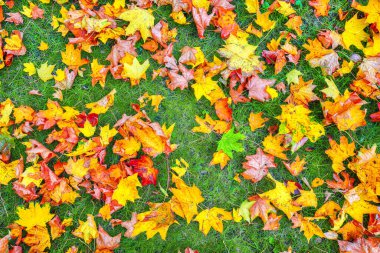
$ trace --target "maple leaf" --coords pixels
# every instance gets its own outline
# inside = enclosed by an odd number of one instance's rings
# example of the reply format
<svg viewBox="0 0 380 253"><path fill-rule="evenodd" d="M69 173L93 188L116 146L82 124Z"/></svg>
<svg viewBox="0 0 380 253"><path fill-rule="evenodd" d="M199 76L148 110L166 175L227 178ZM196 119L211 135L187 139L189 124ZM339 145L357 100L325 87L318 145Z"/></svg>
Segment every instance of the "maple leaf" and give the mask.
<svg viewBox="0 0 380 253"><path fill-rule="evenodd" d="M313 80L308 80L310 81L305 82L302 77L298 77L298 83L292 84L291 83L290 90L291 95L287 98L286 98L285 102L299 105L303 105L306 107L308 107L309 102L318 100L318 98L313 92L313 91L316 86L317 85L313 85Z"/></svg>
<svg viewBox="0 0 380 253"><path fill-rule="evenodd" d="M268 177L275 183L275 188L258 195L262 198L265 198L269 200L274 206L282 211L286 214L289 219L293 216L293 214L301 209L300 207L294 206L292 202L292 198L289 191L284 184L276 180L269 174L268 173Z"/></svg>
<svg viewBox="0 0 380 253"><path fill-rule="evenodd" d="M103 89L105 86L106 77L109 70L109 67L105 67L105 65L103 65L99 64L97 59L93 59L93 60L91 63L91 68L92 74L91 72L92 82L92 86L96 86L94 85L99 82L99 83Z"/></svg>
<svg viewBox="0 0 380 253"><path fill-rule="evenodd" d="M38 77L44 82L48 82L46 81L53 79L54 75L53 77L52 73L55 67L55 65L48 65L48 62L46 62L40 66L37 70Z"/></svg>
<svg viewBox="0 0 380 253"><path fill-rule="evenodd" d="M312 236L316 235L323 238L325 237L325 236L323 232L319 226L309 220L309 219L305 217L306 218L302 218L301 223L300 230L304 232L304 234L308 241L309 242Z"/></svg>
<svg viewBox="0 0 380 253"><path fill-rule="evenodd" d="M359 127L366 125L365 117L366 111L361 110L361 106L366 103L355 93L351 93L347 89L344 94L337 97L334 102L326 101L322 103L322 109L324 114L325 120L325 124L336 123L339 130L341 131L350 130L354 130Z"/></svg>
<svg viewBox="0 0 380 253"><path fill-rule="evenodd" d="M50 238L49 233L46 227L42 226L35 226L27 230L27 232L28 232L25 238L23 238L23 242L30 247L29 251L32 252L44 252L46 248L50 248L51 246ZM32 217L31 215L29 218Z"/></svg>
<svg viewBox="0 0 380 253"><path fill-rule="evenodd" d="M273 79L263 79L256 75L253 75L249 80L246 86L246 88L249 92L248 97L252 98L261 102L267 101L268 100L272 98L270 93L268 92L268 88L269 90L271 86L273 86L276 81Z"/></svg>
<svg viewBox="0 0 380 253"><path fill-rule="evenodd" d="M174 213L171 209L171 203L149 203L150 207L150 210L146 212L137 215L137 223L134 225L134 229L132 233L133 237L145 231L148 239L152 238L155 234L159 233L162 239L165 240L166 238L167 232L170 226L175 223L179 223L175 219Z"/></svg>
<svg viewBox="0 0 380 253"><path fill-rule="evenodd" d="M204 210L200 213L197 216L194 220L198 222L199 224L199 229L203 234L207 235L212 227L213 228L220 233L224 232L223 231L223 221L226 220L232 220L232 216L230 212L228 212L223 209L217 207L213 207L213 208Z"/></svg>
<svg viewBox="0 0 380 253"><path fill-rule="evenodd" d="M180 178L174 175L173 174L172 179L175 184L177 188L170 188L170 191L174 194L170 202L173 212L185 219L189 224L193 217L198 214L197 205L203 202L204 198L201 196L201 192L198 187L194 185L190 187L186 185L184 181Z"/></svg>
<svg viewBox="0 0 380 253"><path fill-rule="evenodd" d="M368 25L365 20L367 20L365 18L359 19L357 18L357 14L345 23L345 30L342 34L342 38L344 47L348 50L352 44L353 45L359 49L363 49L362 41L366 41L369 37L369 36L364 30Z"/></svg>
<svg viewBox="0 0 380 253"><path fill-rule="evenodd" d="M7 185L12 179L17 178L17 168L20 164L20 160L16 160L7 164L8 163L4 163L1 159L0 161L0 184Z"/></svg>
<svg viewBox="0 0 380 253"><path fill-rule="evenodd" d="M204 38L204 32L206 27L209 26L211 20L214 15L214 12L213 12L209 15L207 14L207 10L206 10L203 8L197 8L193 7L192 9L192 13L194 21L194 22L196 25L197 30L199 38Z"/></svg>
<svg viewBox="0 0 380 253"><path fill-rule="evenodd" d="M222 151L224 150L219 150L213 154L213 158L211 162L210 161L210 165L214 165L219 164L221 168L222 169L226 166L230 159L230 158L227 154Z"/></svg>
<svg viewBox="0 0 380 253"><path fill-rule="evenodd" d="M124 63L123 70L121 74L122 78L129 78L132 86L139 84L139 82L141 78L145 79L146 78L146 74L145 74L150 65L149 60L147 60L142 64L141 65L137 59L138 58L133 58L133 60L132 64Z"/></svg>
<svg viewBox="0 0 380 253"><path fill-rule="evenodd" d="M41 41L39 46L38 49L42 51L47 51L45 50L49 49L49 46L46 42L42 41Z"/></svg>
<svg viewBox="0 0 380 253"><path fill-rule="evenodd" d="M42 206L37 202L30 202L28 208L20 207L22 206L17 207L17 211L16 211L20 219L16 221L16 223L22 226L26 227L27 231L35 226L46 227L46 223L50 221L54 216L53 214L50 214L50 205L46 204Z"/></svg>
<svg viewBox="0 0 380 253"><path fill-rule="evenodd" d="M117 201L120 205L125 206L126 202L129 201L133 202L140 197L138 193L137 187L141 187L142 186L139 181L138 178L138 174L134 174L134 175L121 179L115 191L113 192L112 199Z"/></svg>
<svg viewBox="0 0 380 253"><path fill-rule="evenodd" d="M87 221L85 222L79 220L79 227L71 233L73 234L73 235L83 239L88 245L92 240L97 238L99 235L94 218L94 216L90 214L87 214Z"/></svg>
<svg viewBox="0 0 380 253"><path fill-rule="evenodd" d="M290 17L288 21L284 24L289 28L295 30L298 36L302 35L301 25L303 24L302 20L300 16L292 16L294 17Z"/></svg>
<svg viewBox="0 0 380 253"><path fill-rule="evenodd" d="M130 9L129 9L121 13L118 18L126 21L130 22L128 26L125 29L125 35L132 35L137 31L139 31L144 41L146 41L147 38L152 36L150 28L154 26L154 17L149 10L142 9L142 8L135 7Z"/></svg>
<svg viewBox="0 0 380 253"><path fill-rule="evenodd" d="M205 97L209 100L211 101L212 100L212 96L213 94L217 94L219 90L221 90L217 83L217 81L213 81L212 76L205 76L203 70L204 69L198 69L194 74L194 78L196 82L191 86L194 90L194 94L197 100L198 100L204 96ZM225 97L223 91L221 91L222 93L220 97L217 99Z"/></svg>
<svg viewBox="0 0 380 253"><path fill-rule="evenodd" d="M330 0L311 0L310 2L309 0L309 5L315 9L315 11L314 12L316 17L324 16L328 16L328 13L330 9L330 5L329 4Z"/></svg>
<svg viewBox="0 0 380 253"><path fill-rule="evenodd" d="M331 201L329 201L325 203L316 211L314 216L317 217L327 217L327 216L335 220L336 218L337 213L341 210L341 208L336 202L329 200Z"/></svg>
<svg viewBox="0 0 380 253"><path fill-rule="evenodd" d="M101 114L107 112L109 108L113 105L114 101L114 95L116 94L116 90L114 88L111 92L101 99L99 101L91 103L86 104L86 108L91 109L91 110L89 114L95 113L93 114Z"/></svg>
<svg viewBox="0 0 380 253"><path fill-rule="evenodd" d="M77 70L81 66L88 63L90 61L89 60L81 58L81 50L79 49L75 49L74 45L72 44L67 44L66 46L66 50L65 52L61 52L62 62L66 64L69 68L70 69Z"/></svg>
<svg viewBox="0 0 380 253"><path fill-rule="evenodd" d="M287 156L283 152L287 150L286 148L282 146L282 144L284 140L284 136L282 135L275 135L277 136L268 135L263 141L264 150L265 152L275 156L282 159L287 160Z"/></svg>
<svg viewBox="0 0 380 253"><path fill-rule="evenodd" d="M242 174L242 176L246 179L250 180L255 183L259 181L265 176L266 176L268 172L268 168L274 168L277 166L274 162L274 157L270 155L265 154L262 150L261 148L258 148L255 155L246 156L246 160L248 161L243 163L243 167L245 170Z"/></svg>
<svg viewBox="0 0 380 253"><path fill-rule="evenodd" d="M290 173L294 176L297 176L306 168L304 167L306 163L305 159L300 159L300 158L297 154L297 156L294 162L291 163L291 164L284 162L283 163Z"/></svg>
<svg viewBox="0 0 380 253"><path fill-rule="evenodd" d="M59 217L60 216L56 216L51 220L50 220L48 224L49 224L51 233L52 239L53 240L59 237L65 232L65 228L72 225L72 218L64 219L62 222Z"/></svg>
<svg viewBox="0 0 380 253"><path fill-rule="evenodd" d="M230 69L233 70L241 69L245 73L249 74L261 69L260 65L259 56L255 55L255 51L257 47L249 44L247 40L248 35L242 34L239 38L234 35L230 35L226 41L226 45L218 50L218 53L222 56L228 59L227 63Z"/></svg>
<svg viewBox="0 0 380 253"><path fill-rule="evenodd" d="M230 158L233 158L233 151L240 152L244 151L243 143L239 142L247 137L240 133L234 133L234 129L232 127L227 133L223 134L222 138L218 141L218 145L217 150L223 150L223 152L227 154Z"/></svg>
<svg viewBox="0 0 380 253"><path fill-rule="evenodd" d="M259 10L260 4L259 6L259 1L257 0L245 0L245 2L246 8L249 13L255 13Z"/></svg>
<svg viewBox="0 0 380 253"><path fill-rule="evenodd" d="M345 136L341 136L340 139L340 144L339 144L332 139L329 140L331 148L325 151L325 153L329 156L332 161L333 162L332 167L335 173L339 173L344 170L345 170L343 163L346 159L350 157L355 155L355 142L349 143L348 144L348 140Z"/></svg>
<svg viewBox="0 0 380 253"><path fill-rule="evenodd" d="M324 89L321 90L326 96L334 99L334 100L339 97L340 93L333 80L326 78L325 79L326 84L327 82L328 87Z"/></svg>
<svg viewBox="0 0 380 253"><path fill-rule="evenodd" d="M367 14L365 21L369 24L376 23L376 27L380 27L380 4L379 0L370 0L368 1L366 6L360 4L354 0L353 1L351 6L356 9L361 11Z"/></svg>
<svg viewBox="0 0 380 253"><path fill-rule="evenodd" d="M150 157L143 155L145 156L142 156L138 159L132 159L127 163L132 169L134 173L137 173L142 180L142 185L145 186L151 184L152 184L156 185L157 181L158 170L157 169L152 166L154 166L153 162L150 158Z"/></svg>
<svg viewBox="0 0 380 253"><path fill-rule="evenodd" d="M28 76L31 76L35 74L36 73L36 69L33 63L31 62L27 62L29 63L24 63L23 65L24 67L23 71L28 73Z"/></svg>
<svg viewBox="0 0 380 253"><path fill-rule="evenodd" d="M23 19L20 13L18 12L14 12L16 13L7 13L7 14L9 17L5 19L6 22L15 23L13 24L17 25L23 24Z"/></svg>
<svg viewBox="0 0 380 253"><path fill-rule="evenodd" d="M348 214L355 220L361 223L363 223L363 215L365 214L378 213L378 207L368 202L361 198L360 199L351 203L350 204L347 200L345 203L342 208L342 212L343 211Z"/></svg>
<svg viewBox="0 0 380 253"><path fill-rule="evenodd" d="M249 210L250 212L250 216L251 220L254 220L255 218L260 217L263 222L266 223L268 220L268 213L270 213L275 212L275 208L271 205L268 199L262 198L258 195L256 195L249 198L253 203L250 208Z"/></svg>
<svg viewBox="0 0 380 253"><path fill-rule="evenodd" d="M338 240L338 242L339 248L341 252L359 253L366 252L371 253L375 253L379 250L380 245L379 241L374 237L369 237L371 238L366 239L362 237L355 240L353 242L347 241ZM371 239L375 239L376 240L371 240Z"/></svg>
<svg viewBox="0 0 380 253"><path fill-rule="evenodd" d="M120 245L121 233L113 237L111 236L99 225L98 230L98 236L96 239L96 252L100 251L101 252L105 251L108 252L112 251L119 247Z"/></svg>
<svg viewBox="0 0 380 253"><path fill-rule="evenodd" d="M266 123L269 119L268 118L264 118L262 117L263 113L264 112L256 113L251 112L248 119L250 128L253 133L256 129L261 128L265 126L265 121Z"/></svg>
<svg viewBox="0 0 380 253"><path fill-rule="evenodd" d="M268 220L264 225L263 230L268 231L268 230L272 231L277 230L280 228L280 223L279 223L282 217L282 215L279 215L279 216L274 213L270 213Z"/></svg>
<svg viewBox="0 0 380 253"><path fill-rule="evenodd" d="M300 197L299 197L294 201L293 202L294 205L304 207L312 207L316 208L318 203L316 195L312 189L310 191L302 190L300 190Z"/></svg>
<svg viewBox="0 0 380 253"><path fill-rule="evenodd" d="M271 20L269 17L269 15L272 13L268 11L262 14L262 13L259 12L261 11L257 11L257 18L254 20L256 24L260 26L261 27L263 32L265 32L274 28L276 23L276 22Z"/></svg>

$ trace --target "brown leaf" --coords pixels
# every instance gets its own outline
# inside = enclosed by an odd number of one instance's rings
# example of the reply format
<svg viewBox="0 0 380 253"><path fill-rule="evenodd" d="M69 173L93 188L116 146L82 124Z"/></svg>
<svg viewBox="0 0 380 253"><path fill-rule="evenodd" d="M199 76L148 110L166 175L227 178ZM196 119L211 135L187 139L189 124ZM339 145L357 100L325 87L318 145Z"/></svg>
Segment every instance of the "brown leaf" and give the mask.
<svg viewBox="0 0 380 253"><path fill-rule="evenodd" d="M243 167L245 170L242 174L242 176L246 179L250 180L255 183L256 182L260 181L263 177L267 175L268 171L268 168L274 168L277 166L274 162L274 157L263 152L261 148L258 148L255 155L251 155L246 157L247 162L243 162Z"/></svg>
<svg viewBox="0 0 380 253"><path fill-rule="evenodd" d="M4 20L7 22L14 23L16 25L23 24L23 19L20 13L18 12L14 13L7 13L7 14L9 17Z"/></svg>
<svg viewBox="0 0 380 253"><path fill-rule="evenodd" d="M111 236L99 225L98 230L99 235L98 236L96 239L96 252L100 252L103 250L108 250L112 251L120 246L121 233L113 237Z"/></svg>
<svg viewBox="0 0 380 253"><path fill-rule="evenodd" d="M251 77L248 82L246 86L246 87L249 92L248 97L252 98L261 102L267 101L271 98L269 93L265 90L269 87L273 86L276 80L272 79L263 79L256 75L252 77Z"/></svg>
<svg viewBox="0 0 380 253"><path fill-rule="evenodd" d="M197 29L199 38L204 38L204 33L205 29L209 26L211 20L214 15L214 12L213 12L209 15L208 15L206 10L202 8L197 8L193 7L192 10L193 19Z"/></svg>

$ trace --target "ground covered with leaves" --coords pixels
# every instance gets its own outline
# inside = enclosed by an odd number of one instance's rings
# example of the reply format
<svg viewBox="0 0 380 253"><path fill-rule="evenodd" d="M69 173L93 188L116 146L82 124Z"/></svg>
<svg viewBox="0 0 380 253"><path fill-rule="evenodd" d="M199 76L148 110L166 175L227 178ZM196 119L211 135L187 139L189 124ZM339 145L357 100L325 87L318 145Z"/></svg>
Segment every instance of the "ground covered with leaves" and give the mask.
<svg viewBox="0 0 380 253"><path fill-rule="evenodd" d="M78 0L0 0L0 252L188 252L380 252L380 152L376 144L380 143L380 89L380 0L248 0L242 1L220 0Z"/></svg>

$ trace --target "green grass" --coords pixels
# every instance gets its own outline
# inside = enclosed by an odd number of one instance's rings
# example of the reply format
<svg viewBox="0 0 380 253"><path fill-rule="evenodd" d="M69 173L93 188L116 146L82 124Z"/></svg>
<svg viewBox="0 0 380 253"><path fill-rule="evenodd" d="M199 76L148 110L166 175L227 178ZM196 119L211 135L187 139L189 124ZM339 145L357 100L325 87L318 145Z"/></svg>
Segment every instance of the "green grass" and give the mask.
<svg viewBox="0 0 380 253"><path fill-rule="evenodd" d="M148 79L141 82L139 86L131 87L129 83L113 79L109 73L105 88L91 86L90 69L87 65L83 77L77 77L72 89L63 92L64 100L60 104L66 106L74 106L79 110L84 110L84 104L98 100L112 90L116 89L115 103L108 113L100 116L100 126L115 123L123 113L132 114L131 104L136 103L139 96L146 92L150 94L160 94L165 97L157 113L147 106L148 116L161 124L176 124L172 137L172 143L179 144L178 148L169 158L170 165L174 164L175 159L181 157L190 163L190 169L183 179L189 184L195 184L202 190L205 201L200 206L200 210L215 206L230 210L237 207L250 196L271 189L273 184L265 179L256 184L244 180L240 185L232 179L236 173L243 171L241 164L246 155L254 154L267 133L267 129L260 129L252 133L248 125L248 113L263 111L265 116L270 118L269 125L280 123L273 118L281 113L280 105L288 94L283 95L272 101L261 103L255 101L244 104L233 105L233 116L236 130L248 137L243 141L245 150L241 153L234 153L234 158L224 170L209 165L221 135L192 133L191 130L196 124L193 117L207 113L214 115L214 109L207 100L203 99L197 102L191 89L170 91L161 77L153 81L150 78L153 68L160 67L150 59L151 67L147 73ZM193 222L188 225L179 217L180 225L171 225L165 242L158 235L148 241L143 233L134 239L122 238L121 245L115 252L175 252L190 247L201 252L281 252L292 246L295 252L337 252L337 242L313 237L309 244L299 229L291 229L291 222L282 218L280 231L262 231L263 223L257 218L252 224L225 222L225 229L223 235L212 230L206 238L198 229L198 223ZM52 98L53 88L53 80L43 84L36 76L28 77L23 71L23 63L31 61L38 66L46 61L59 67L63 67L60 54L68 40L53 30L50 25L52 14L58 15L60 5L54 3L47 5L39 4L45 11L45 20L32 20L24 17L24 24L17 27L8 23L3 24L6 30L18 29L24 32L24 43L28 49L26 55L15 58L11 67L0 70L0 102L9 97L17 105L29 105L36 109L43 109L48 99ZM316 177L332 179L331 162L323 152L329 147L328 136L338 139L341 133L349 138L353 137L358 147L380 143L380 132L373 122L366 126L359 128L356 132L340 133L335 126L326 126L326 135L315 143L308 143L296 153L307 160L307 169L298 178L305 177L310 182ZM219 35L213 32L212 25L207 29L203 41L198 38L194 24L183 26L175 24L169 17L170 7L153 7L156 22L163 19L178 30L177 42L175 46L175 57L179 57L179 49L186 45L201 48L209 61L216 54L216 49L224 44ZM316 18L306 2L295 8L298 14L303 17L303 35L298 38L296 45L301 48L308 38L314 38L321 29L343 29L344 23L337 20L337 12L339 8L348 9L350 2L345 0L331 0L330 17ZM103 204L93 199L82 190L81 197L73 206L65 204L58 207L52 207L52 212L62 217L73 217L74 225L69 230L78 227L78 220L85 220L87 213L96 214ZM17 219L16 206L25 204L13 191L10 184L1 188L0 218L0 237L8 233L6 227ZM295 68L301 71L305 80L314 79L317 93L321 97L320 89L326 87L321 70L312 68L304 60L304 53L298 66L288 63L280 74L275 77L273 67L268 67L263 76L277 79L277 83L285 80L286 73ZM157 187L149 186L140 190L141 199L115 213L112 218L129 219L133 211L141 212L148 209L147 201L163 201L164 197ZM74 244L84 252L93 252L95 248L95 241L88 245L68 232L52 242L51 252L64 252ZM255 45L259 45L258 52L266 48L266 43L278 36L279 32L285 29L286 19L274 13L271 18L278 20L275 29L266 33L261 39L251 36L250 42ZM91 60L97 58L101 64L109 64L105 59L109 52L112 44L110 42L93 48L93 54L82 53L82 56ZM238 24L245 29L254 17L245 10L244 1L235 1ZM166 160L162 154L153 160L160 171L158 183L166 188ZM278 167L270 170L277 180L299 180L289 174L280 161L276 159ZM348 75L334 80L340 90L344 91L353 79L353 75ZM112 228L108 223L96 217L97 223L101 225L112 235L125 231L119 227ZM319 102L313 102L311 106L315 120L322 121L323 117ZM16 159L25 154L23 146L18 142L11 158ZM326 187L320 187L315 190L319 200L319 206L323 203ZM44 131L32 133L31 137L43 142L48 133ZM47 42L51 48L47 51L41 52L37 48L41 40ZM20 11L27 1L23 0L16 4L12 12ZM377 110L374 102L363 106L371 113ZM27 93L34 88L40 90L43 96L32 96ZM308 208L301 212L306 215L312 215L316 209ZM326 231L329 226L327 221L316 222ZM149 58L149 54L142 49L140 60ZM117 156L110 156L107 161L111 164L117 162ZM343 197L337 193L332 198L341 202ZM341 50L340 55L350 55L350 52ZM311 153L306 151L306 147L314 149ZM295 158L296 154L292 154L289 158Z"/></svg>

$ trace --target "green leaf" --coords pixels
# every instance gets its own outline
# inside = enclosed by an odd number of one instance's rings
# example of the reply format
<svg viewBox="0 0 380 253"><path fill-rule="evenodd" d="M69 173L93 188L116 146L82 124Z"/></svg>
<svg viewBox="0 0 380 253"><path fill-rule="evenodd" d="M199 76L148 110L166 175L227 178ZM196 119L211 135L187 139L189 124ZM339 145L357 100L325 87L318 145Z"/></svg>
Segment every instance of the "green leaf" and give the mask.
<svg viewBox="0 0 380 253"><path fill-rule="evenodd" d="M221 150L225 153L231 158L233 158L233 154L232 151L240 152L244 151L243 143L239 142L240 141L245 139L245 135L238 133L234 134L234 129L232 128L226 133L222 136L221 140L219 140L217 150Z"/></svg>

